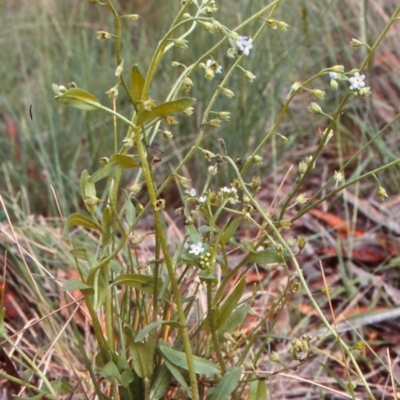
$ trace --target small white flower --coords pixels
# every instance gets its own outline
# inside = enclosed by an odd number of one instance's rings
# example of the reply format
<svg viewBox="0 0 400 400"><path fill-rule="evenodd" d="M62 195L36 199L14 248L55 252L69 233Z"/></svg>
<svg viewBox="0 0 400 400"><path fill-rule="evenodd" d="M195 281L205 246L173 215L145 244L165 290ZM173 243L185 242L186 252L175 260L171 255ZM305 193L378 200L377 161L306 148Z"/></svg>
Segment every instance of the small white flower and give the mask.
<svg viewBox="0 0 400 400"><path fill-rule="evenodd" d="M205 251L205 247L204 249L202 242L197 242L199 243L190 245L190 247L189 254L193 254L193 255L197 256Z"/></svg>
<svg viewBox="0 0 400 400"><path fill-rule="evenodd" d="M338 78L338 74L335 72L329 72L329 76L331 80L336 80Z"/></svg>
<svg viewBox="0 0 400 400"><path fill-rule="evenodd" d="M199 203L202 204L206 202L207 198L206 196L201 196L198 200Z"/></svg>
<svg viewBox="0 0 400 400"><path fill-rule="evenodd" d="M253 48L252 39L245 36L239 36L236 41L236 44L238 48L244 55L248 56L250 52L251 49Z"/></svg>
<svg viewBox="0 0 400 400"><path fill-rule="evenodd" d="M354 91L362 88L365 86L365 81L364 83L365 77L365 75L361 75L357 72L356 72L353 77L350 78L349 81L351 83L350 90Z"/></svg>
<svg viewBox="0 0 400 400"><path fill-rule="evenodd" d="M215 73L221 74L222 72L222 68L217 62L212 59L208 59L205 64L207 68L211 68Z"/></svg>
<svg viewBox="0 0 400 400"><path fill-rule="evenodd" d="M190 188L189 194L191 197L195 197L196 195L196 191L193 187L191 190Z"/></svg>

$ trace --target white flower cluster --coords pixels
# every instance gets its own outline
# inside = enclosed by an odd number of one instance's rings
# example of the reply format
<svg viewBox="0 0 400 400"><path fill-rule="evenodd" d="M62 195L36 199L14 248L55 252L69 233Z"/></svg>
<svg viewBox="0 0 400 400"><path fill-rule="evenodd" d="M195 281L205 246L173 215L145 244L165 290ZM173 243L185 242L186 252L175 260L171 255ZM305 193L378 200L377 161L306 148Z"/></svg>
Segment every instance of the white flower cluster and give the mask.
<svg viewBox="0 0 400 400"><path fill-rule="evenodd" d="M194 254L193 255L197 256L204 252L205 250L205 249L202 242L197 242L199 243L190 245L189 255L190 254Z"/></svg>
<svg viewBox="0 0 400 400"><path fill-rule="evenodd" d="M250 52L250 51L253 47L252 40L253 39L245 36L239 36L236 41L236 44L238 48L244 55L248 56Z"/></svg>
<svg viewBox="0 0 400 400"><path fill-rule="evenodd" d="M223 187L222 189L221 187L221 192L225 193L229 193L227 194L231 193L236 194L237 192L238 191L234 188Z"/></svg>
<svg viewBox="0 0 400 400"><path fill-rule="evenodd" d="M239 201L238 200L237 190L234 188L232 188L224 187L220 189L220 192L223 194L224 198L229 198L229 202L232 204L234 204Z"/></svg>
<svg viewBox="0 0 400 400"><path fill-rule="evenodd" d="M196 198L196 193L197 195L196 189L192 188L189 192L189 196L193 198ZM207 199L207 196L201 196L197 199L200 204L201 204L205 203Z"/></svg>
<svg viewBox="0 0 400 400"><path fill-rule="evenodd" d="M357 72L356 72L353 77L349 78L350 86L350 90L355 91L365 87L365 81L364 83L365 77L365 75L361 75Z"/></svg>

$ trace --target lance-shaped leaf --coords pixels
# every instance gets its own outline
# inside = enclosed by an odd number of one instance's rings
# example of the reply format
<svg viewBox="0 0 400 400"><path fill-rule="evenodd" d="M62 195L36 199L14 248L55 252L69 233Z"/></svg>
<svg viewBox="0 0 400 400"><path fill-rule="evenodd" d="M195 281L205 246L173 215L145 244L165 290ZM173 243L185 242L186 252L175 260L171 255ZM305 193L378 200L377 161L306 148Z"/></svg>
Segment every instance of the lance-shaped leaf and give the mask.
<svg viewBox="0 0 400 400"><path fill-rule="evenodd" d="M267 394L267 386L265 380L256 380L258 381L251 382L250 385L250 389L249 393L248 400L266 400L268 399Z"/></svg>
<svg viewBox="0 0 400 400"><path fill-rule="evenodd" d="M160 400L170 385L172 373L168 369L164 363L158 370L155 374L155 378L152 384L150 395L150 400Z"/></svg>
<svg viewBox="0 0 400 400"><path fill-rule="evenodd" d="M133 98L135 102L136 102L142 99L141 98L145 81L145 80L136 63L132 68L131 73L131 93Z"/></svg>
<svg viewBox="0 0 400 400"><path fill-rule="evenodd" d="M150 111L144 110L139 116L137 121L137 125L140 125L147 121L155 118L167 116L174 113L181 112L187 108L192 106L196 100L192 98L182 98L168 102L167 102L157 106Z"/></svg>
<svg viewBox="0 0 400 400"><path fill-rule="evenodd" d="M129 346L132 358L133 363L133 367L137 375L142 378L147 377L151 377L153 370L153 362L151 352L148 348L144 343L132 342Z"/></svg>
<svg viewBox="0 0 400 400"><path fill-rule="evenodd" d="M56 96L55 99L61 103L70 106L84 110L94 110L98 109L101 105L96 97L85 91L81 89L77 88L72 88Z"/></svg>
<svg viewBox="0 0 400 400"><path fill-rule="evenodd" d="M139 332L135 338L135 341L138 342L142 340L146 335L150 333L150 331L158 327L158 326L166 324L176 328L182 327L183 326L179 323L175 321L158 321L151 323L144 328L144 329Z"/></svg>
<svg viewBox="0 0 400 400"><path fill-rule="evenodd" d="M283 260L282 255L277 252L275 248L271 248L269 249L258 251L255 253L250 254L247 261L261 265L264 265L274 263L279 263L283 262ZM287 254L284 254L285 259L286 258Z"/></svg>
<svg viewBox="0 0 400 400"><path fill-rule="evenodd" d="M177 367L166 359L165 360L165 364L168 369L172 374L180 385L185 388L186 391L189 396L191 397L191 391L185 380L178 367Z"/></svg>
<svg viewBox="0 0 400 400"><path fill-rule="evenodd" d="M64 283L61 290L64 291L69 291L78 290L82 291L89 290L91 294L93 292L93 288L85 283L79 280L72 278L70 279Z"/></svg>
<svg viewBox="0 0 400 400"><path fill-rule="evenodd" d="M217 329L221 328L231 317L233 311L237 306L243 294L246 287L246 282L245 278L242 278L229 296L225 301L223 305L219 308L218 319L216 326Z"/></svg>
<svg viewBox="0 0 400 400"><path fill-rule="evenodd" d="M233 236L243 220L240 216L234 220L224 229L220 240L221 244L226 245Z"/></svg>
<svg viewBox="0 0 400 400"><path fill-rule="evenodd" d="M69 216L66 221L65 224L63 235L63 239L65 239L73 226L81 226L89 229L93 229L102 232L102 230L101 226L92 220L88 218L83 215L76 213L74 213Z"/></svg>
<svg viewBox="0 0 400 400"><path fill-rule="evenodd" d="M119 170L127 169L136 168L140 167L140 165L132 156L128 155L117 154L113 154L110 158L108 163L96 171L89 179L89 183L94 183L102 179Z"/></svg>
<svg viewBox="0 0 400 400"><path fill-rule="evenodd" d="M227 400L235 389L239 383L242 372L242 368L238 367L234 367L227 371L222 380L218 384L207 397L207 400Z"/></svg>
<svg viewBox="0 0 400 400"><path fill-rule="evenodd" d="M123 274L117 277L112 283L113 286L118 285L126 285L132 287L150 294L154 294L154 277L145 275L137 274ZM162 281L159 277L157 281L157 286L160 287L162 286Z"/></svg>
<svg viewBox="0 0 400 400"><path fill-rule="evenodd" d="M169 348L166 346L160 346L159 348L162 354L162 356L176 366L181 368L185 370L188 370L186 355L184 352L179 351ZM192 357L194 365L194 369L197 374L202 374L213 375L221 373L220 368L215 364L203 358L193 355Z"/></svg>

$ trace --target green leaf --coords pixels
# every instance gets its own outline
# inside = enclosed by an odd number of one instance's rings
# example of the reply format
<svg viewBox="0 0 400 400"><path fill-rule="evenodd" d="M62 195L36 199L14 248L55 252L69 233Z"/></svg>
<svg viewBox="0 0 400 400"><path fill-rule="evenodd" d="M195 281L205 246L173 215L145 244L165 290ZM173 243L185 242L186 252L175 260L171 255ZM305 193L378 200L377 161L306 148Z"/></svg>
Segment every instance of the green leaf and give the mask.
<svg viewBox="0 0 400 400"><path fill-rule="evenodd" d="M236 310L232 313L230 317L225 323L219 330L219 334L221 335L226 332L232 334L232 332L236 329L240 329L245 319L246 318L250 308L249 305L246 304L241 306Z"/></svg>
<svg viewBox="0 0 400 400"><path fill-rule="evenodd" d="M88 253L86 248L74 248L70 250L70 254L75 258L85 261L89 261Z"/></svg>
<svg viewBox="0 0 400 400"><path fill-rule="evenodd" d="M145 275L137 274L123 274L119 276L112 282L112 286L119 285L125 285L136 288L136 289L141 290L147 293L152 294L154 293L154 277ZM162 278L158 278L157 285L160 289L162 285Z"/></svg>
<svg viewBox="0 0 400 400"><path fill-rule="evenodd" d="M248 251L252 253L256 253L257 252L252 241L247 239L243 239L242 241L241 239L241 245Z"/></svg>
<svg viewBox="0 0 400 400"><path fill-rule="evenodd" d="M111 378L115 380L120 383L122 382L122 379L117 367L113 361L110 361L102 367L99 372L101 376L107 379Z"/></svg>
<svg viewBox="0 0 400 400"><path fill-rule="evenodd" d="M250 254L248 258L248 262L256 263L257 264L264 265L274 263L280 263L283 261L281 255L277 253L277 251L273 248L269 249L267 249L259 251L255 253Z"/></svg>
<svg viewBox="0 0 400 400"><path fill-rule="evenodd" d="M180 112L193 105L196 99L190 98L182 98L164 103L155 107L151 111L145 110L138 116L137 125L140 125L147 121L155 118L167 116L174 113Z"/></svg>
<svg viewBox="0 0 400 400"><path fill-rule="evenodd" d="M117 154L113 154L110 158L109 162L105 165L100 168L90 177L89 182L94 183L106 177L115 172L125 169L137 168L141 166L132 156L126 155Z"/></svg>
<svg viewBox="0 0 400 400"><path fill-rule="evenodd" d="M221 240L220 241L222 245L226 245L235 233L238 228L242 222L244 220L240 217L238 217L230 223L226 229L223 232L221 236Z"/></svg>
<svg viewBox="0 0 400 400"><path fill-rule="evenodd" d="M183 352L168 348L167 346L160 346L159 348L164 358L166 359L176 366L181 368L185 370L188 370L186 354ZM192 355L193 359L195 373L200 374L213 375L221 373L220 369L217 365L212 362L200 357Z"/></svg>
<svg viewBox="0 0 400 400"><path fill-rule="evenodd" d="M202 242L202 238L200 234L198 232L194 224L191 224L186 227L186 230L192 242L198 244L196 243Z"/></svg>
<svg viewBox="0 0 400 400"><path fill-rule="evenodd" d="M51 385L55 391L58 395L64 395L73 392L74 389L72 385L64 378L61 378L51 381Z"/></svg>
<svg viewBox="0 0 400 400"><path fill-rule="evenodd" d="M112 238L111 231L111 212L110 207L106 207L103 212L102 221L103 234L102 237L102 246L105 251L106 251L107 245Z"/></svg>
<svg viewBox="0 0 400 400"><path fill-rule="evenodd" d="M267 393L267 388L265 380L258 380L250 383L250 387L248 400L268 400Z"/></svg>
<svg viewBox="0 0 400 400"><path fill-rule="evenodd" d="M93 183L89 181L90 177L90 176L87 170L84 170L81 175L81 182L80 180L81 188L81 193L84 200L87 197L96 197L96 189L94 183Z"/></svg>
<svg viewBox="0 0 400 400"><path fill-rule="evenodd" d="M165 364L157 371L156 376L152 385L150 393L150 400L158 400L163 397L164 394L170 385L171 379L172 374L166 366Z"/></svg>
<svg viewBox="0 0 400 400"><path fill-rule="evenodd" d="M77 88L72 88L56 96L55 99L61 103L70 106L80 109L85 110L94 110L98 109L101 105L96 97L85 91L81 89Z"/></svg>
<svg viewBox="0 0 400 400"><path fill-rule="evenodd" d="M79 280L72 278L70 279L64 283L61 290L63 291L82 290L80 291L89 290L93 291L93 288L85 283Z"/></svg>
<svg viewBox="0 0 400 400"><path fill-rule="evenodd" d="M141 98L145 81L145 80L137 64L136 64L132 66L131 75L131 94L135 102L136 102L142 99Z"/></svg>
<svg viewBox="0 0 400 400"><path fill-rule="evenodd" d="M183 327L180 323L172 321L159 321L148 324L144 329L139 332L135 338L135 342L139 342L140 341L148 334L154 329L161 325L169 325L173 327L178 328Z"/></svg>
<svg viewBox="0 0 400 400"><path fill-rule="evenodd" d="M126 221L127 219L128 226L132 226L136 218L136 210L127 192L125 191L123 191L125 199L124 209L125 213Z"/></svg>
<svg viewBox="0 0 400 400"><path fill-rule="evenodd" d="M125 369L121 374L121 381L122 385L126 386L130 384L134 379L134 375L132 371L128 369Z"/></svg>
<svg viewBox="0 0 400 400"><path fill-rule="evenodd" d="M228 399L230 395L235 389L238 385L242 372L242 367L233 367L226 372L222 379L212 391L211 394L207 396L207 400L224 400Z"/></svg>
<svg viewBox="0 0 400 400"><path fill-rule="evenodd" d="M191 398L191 391L184 378L179 369L173 364L166 359L164 359L165 364L168 369L172 374L180 385L185 388L186 391Z"/></svg>
<svg viewBox="0 0 400 400"><path fill-rule="evenodd" d="M65 224L63 235L62 236L65 240L73 226L81 226L89 229L93 229L102 232L102 230L101 226L92 220L85 216L80 214L74 213L69 216L66 221Z"/></svg>
<svg viewBox="0 0 400 400"><path fill-rule="evenodd" d="M142 378L146 377L150 378L153 372L153 364L152 355L146 344L142 343L135 342L131 342L129 346L132 358L133 363L133 367L137 375Z"/></svg>
<svg viewBox="0 0 400 400"><path fill-rule="evenodd" d="M219 317L216 326L217 330L225 324L231 316L233 311L236 307L241 298L246 287L246 281L243 277L236 286L232 292L219 309Z"/></svg>

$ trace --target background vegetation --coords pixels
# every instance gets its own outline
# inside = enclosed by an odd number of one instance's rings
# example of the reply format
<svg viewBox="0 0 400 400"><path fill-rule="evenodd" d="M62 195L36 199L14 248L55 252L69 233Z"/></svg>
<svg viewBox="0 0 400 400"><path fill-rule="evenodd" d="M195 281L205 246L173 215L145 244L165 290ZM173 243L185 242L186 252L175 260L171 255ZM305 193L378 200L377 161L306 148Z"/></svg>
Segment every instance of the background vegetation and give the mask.
<svg viewBox="0 0 400 400"><path fill-rule="evenodd" d="M51 320L38 321L54 310L59 302L58 288L49 274L64 280L63 272L71 273L72 258L61 238L62 216L83 206L78 185L82 168L92 171L98 168L100 159L113 144L113 138L106 135L113 121L108 115L87 113L55 105L51 83L81 82L103 103L109 103L104 85L114 68L112 42L100 43L96 38L96 30L106 30L111 24L110 15L88 1L76 0L1 1L0 27L2 94L0 98L0 191L14 228L3 218L1 242L3 258L7 252L8 298L16 314L9 315L8 329L18 332L24 326L22 345L33 354L55 342L52 364L55 378L69 376L72 360L76 360L76 370L81 362L78 355L67 346L75 341L73 330L69 326L62 341L55 340L67 316L61 313ZM399 208L399 167L394 167L377 178L390 196L386 203L377 203L375 180L367 180L316 213L311 213L293 227L294 231L305 235L311 240L303 260L304 270L316 291L324 287L316 276L319 271L317 260L322 260L333 289L332 295L341 311L357 310L352 316L372 311L390 322L373 326L363 318L361 333L374 346L365 351L365 372L375 384L377 395L383 396L389 388L384 349L392 348L391 357L396 357L395 342L389 331L397 326L388 310L395 312L400 301L398 264L399 249L397 217ZM208 148L221 151L218 139L223 138L232 157L245 159L249 148L270 129L293 82L303 80L326 67L342 64L349 70L358 67L365 54L365 49L350 47L352 37L371 44L383 29L397 5L395 0L377 1L286 0L276 16L290 25L286 34L270 30L257 44L257 49L246 61L246 68L256 75L256 80L250 84L239 74L230 88L237 95L226 103L226 109L232 113L230 121L207 137ZM345 111L335 136L324 150L324 163L317 168L307 181L303 191L313 193L360 148L397 115L400 109L400 30L392 28L365 74L373 95L363 100L353 97ZM314 149L325 126L306 109L313 97L305 94L297 99L279 132L289 139L284 144L277 136L263 151L262 190L260 194L267 204L278 204L297 176L289 170ZM172 0L134 2L119 0L119 6L128 12L141 14L138 22L129 24L132 33L123 43L126 65L137 63L145 71L160 34L174 16L180 2ZM397 119L346 171L346 179L400 158L399 131L400 124ZM186 119L179 127L172 142L157 141L156 146L164 152L157 170L160 181L169 170L171 157L177 157L194 142L198 121ZM282 323L282 336L308 332L317 327L305 301L299 296L287 309L287 314ZM233 26L269 2L261 0L222 1L218 10L227 26ZM337 367L328 369L316 364L302 370L303 378L333 387L342 371ZM158 88L150 95L157 100L165 96L165 81L178 72L169 65L172 60L181 61L183 51L175 49L157 73ZM217 83L198 78L192 94L197 99L195 112L199 117L207 99ZM208 167L204 160L195 158L184 172L194 185ZM328 89L329 82L320 81L318 87L326 87L325 110L334 110L340 95ZM195 59L214 38L208 32L199 32L199 48L190 54ZM276 384L271 390L276 398L288 398L290 390ZM296 390L302 397L315 398L315 392L300 383ZM82 323L89 349L92 344L90 329ZM222 187L232 178L221 171L219 178ZM118 107L121 112L130 105L122 96ZM331 216L335 214L341 218L341 232ZM219 61L224 69L228 61L221 52ZM164 197L177 198L177 193L172 189ZM83 237L82 244L93 246L91 239ZM359 341L358 335L352 332L348 340ZM378 352L379 356L369 359L367 352ZM255 27L249 26L247 35L253 35ZM278 277L267 285L280 285ZM26 253L15 245L21 242ZM27 328L34 319L35 329Z"/></svg>

